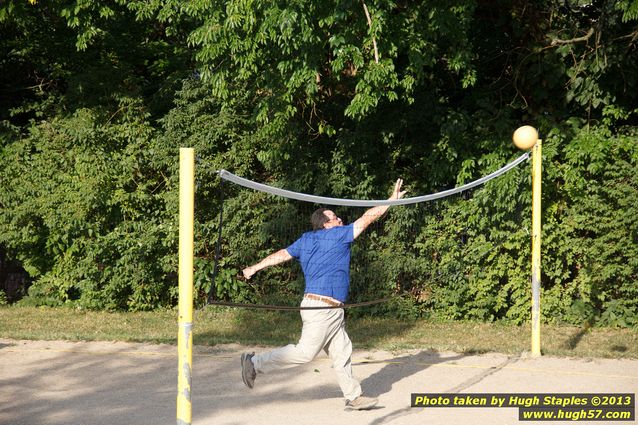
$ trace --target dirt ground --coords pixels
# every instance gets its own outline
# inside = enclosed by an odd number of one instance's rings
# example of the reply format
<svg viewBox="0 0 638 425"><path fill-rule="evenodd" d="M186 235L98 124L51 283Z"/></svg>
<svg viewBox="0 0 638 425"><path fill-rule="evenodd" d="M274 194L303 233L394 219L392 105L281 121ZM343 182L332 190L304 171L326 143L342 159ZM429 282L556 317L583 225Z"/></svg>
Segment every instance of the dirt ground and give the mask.
<svg viewBox="0 0 638 425"><path fill-rule="evenodd" d="M411 393L440 393L457 394L480 393L636 393L638 389L638 360L586 359L516 356L497 354L465 355L414 350L394 353L382 351L354 351L354 374L361 381L364 392L380 399L377 408L367 411L346 410L328 358L319 356L313 363L267 375L258 375L254 390L247 389L240 380L239 357L243 351L264 351L261 347L226 345L217 347L195 347L193 359L192 408L192 423L197 425L278 424L463 424L480 425L485 424L566 423L570 422L519 422L518 407L465 407L411 408ZM0 339L0 425L152 425L176 423L177 355L176 346L106 342L20 341ZM631 423L636 421L590 421L578 423Z"/></svg>

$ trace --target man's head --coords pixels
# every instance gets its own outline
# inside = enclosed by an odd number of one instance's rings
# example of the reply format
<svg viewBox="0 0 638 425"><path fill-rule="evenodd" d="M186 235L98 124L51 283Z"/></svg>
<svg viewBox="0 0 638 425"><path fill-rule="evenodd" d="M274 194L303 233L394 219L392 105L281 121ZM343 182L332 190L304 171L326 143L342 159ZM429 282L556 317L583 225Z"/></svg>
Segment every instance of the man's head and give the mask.
<svg viewBox="0 0 638 425"><path fill-rule="evenodd" d="M341 219L332 211L326 208L319 208L312 214L311 218L311 222L313 230L328 229L334 227L343 225Z"/></svg>

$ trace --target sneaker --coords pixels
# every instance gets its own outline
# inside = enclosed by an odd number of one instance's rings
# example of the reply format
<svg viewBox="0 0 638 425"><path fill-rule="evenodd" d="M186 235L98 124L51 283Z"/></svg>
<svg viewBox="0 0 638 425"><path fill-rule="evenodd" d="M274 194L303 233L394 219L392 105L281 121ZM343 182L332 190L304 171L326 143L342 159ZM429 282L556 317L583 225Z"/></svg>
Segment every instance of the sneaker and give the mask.
<svg viewBox="0 0 638 425"><path fill-rule="evenodd" d="M244 352L241 357L242 378L243 382L247 387L253 389L254 383L256 376L256 372L254 366L252 362L252 358L255 354L254 352L249 354Z"/></svg>
<svg viewBox="0 0 638 425"><path fill-rule="evenodd" d="M367 397L362 395L351 401L346 401L346 407L356 410L366 410L370 409L379 403L377 398Z"/></svg>

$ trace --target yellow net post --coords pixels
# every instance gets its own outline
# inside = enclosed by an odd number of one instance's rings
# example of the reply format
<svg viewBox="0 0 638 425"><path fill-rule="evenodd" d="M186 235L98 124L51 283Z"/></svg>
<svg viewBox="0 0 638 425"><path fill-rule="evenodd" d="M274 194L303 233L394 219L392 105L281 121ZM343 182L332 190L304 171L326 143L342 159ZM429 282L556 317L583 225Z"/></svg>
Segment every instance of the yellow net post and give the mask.
<svg viewBox="0 0 638 425"><path fill-rule="evenodd" d="M531 350L532 356L541 356L540 333L540 290L541 268L541 186L542 164L542 142L539 138L532 150L532 280L532 333Z"/></svg>
<svg viewBox="0 0 638 425"><path fill-rule="evenodd" d="M192 333L193 299L194 214L194 148L180 148L179 195L179 278L178 358L177 425L190 425L192 420L191 388L192 380Z"/></svg>

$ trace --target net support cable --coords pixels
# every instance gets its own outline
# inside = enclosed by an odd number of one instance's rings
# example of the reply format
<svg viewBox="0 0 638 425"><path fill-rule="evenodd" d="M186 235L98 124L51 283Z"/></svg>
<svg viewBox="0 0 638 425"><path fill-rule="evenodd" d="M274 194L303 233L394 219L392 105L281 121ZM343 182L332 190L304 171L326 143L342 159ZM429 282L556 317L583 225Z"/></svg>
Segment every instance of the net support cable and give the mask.
<svg viewBox="0 0 638 425"><path fill-rule="evenodd" d="M455 188L427 195L405 198L394 200L360 200L326 197L311 195L279 188L256 182L240 177L222 169L218 171L220 178L227 180L244 187L282 197L321 204L340 206L369 207L391 205L406 205L430 201L450 196L483 184L507 172L529 158L529 153L525 153L515 160L492 173L469 183Z"/></svg>
<svg viewBox="0 0 638 425"><path fill-rule="evenodd" d="M290 311L307 310L341 309L344 309L358 307L369 306L386 302L401 296L400 294L380 299L369 301L354 303L343 304L338 306L314 306L310 307L296 306L271 305L267 304L252 304L215 301L209 302L210 305L255 309L278 310Z"/></svg>
<svg viewBox="0 0 638 425"><path fill-rule="evenodd" d="M217 275L218 269L219 259L221 255L222 228L223 224L223 205L224 201L223 180L220 180L220 209L218 235L218 239L216 245L214 267L212 275L212 281L208 297L208 303L210 304L214 302L215 279Z"/></svg>
<svg viewBox="0 0 638 425"><path fill-rule="evenodd" d="M223 205L223 179L244 187L282 197L320 204L343 206L368 207L390 205L407 205L435 200L457 194L485 183L509 171L530 157L530 153L525 153L518 158L490 174L466 184L452 189L426 195L394 200L358 200L316 196L279 188L256 182L240 177L222 169L217 172L222 180L220 191L220 212L219 235L217 243L214 269L212 277L212 282L208 300L209 305L272 310L312 310L359 307L372 305L387 302L402 295L396 295L371 301L347 304L338 306L310 307L237 303L212 300L217 272L217 267L220 255Z"/></svg>

